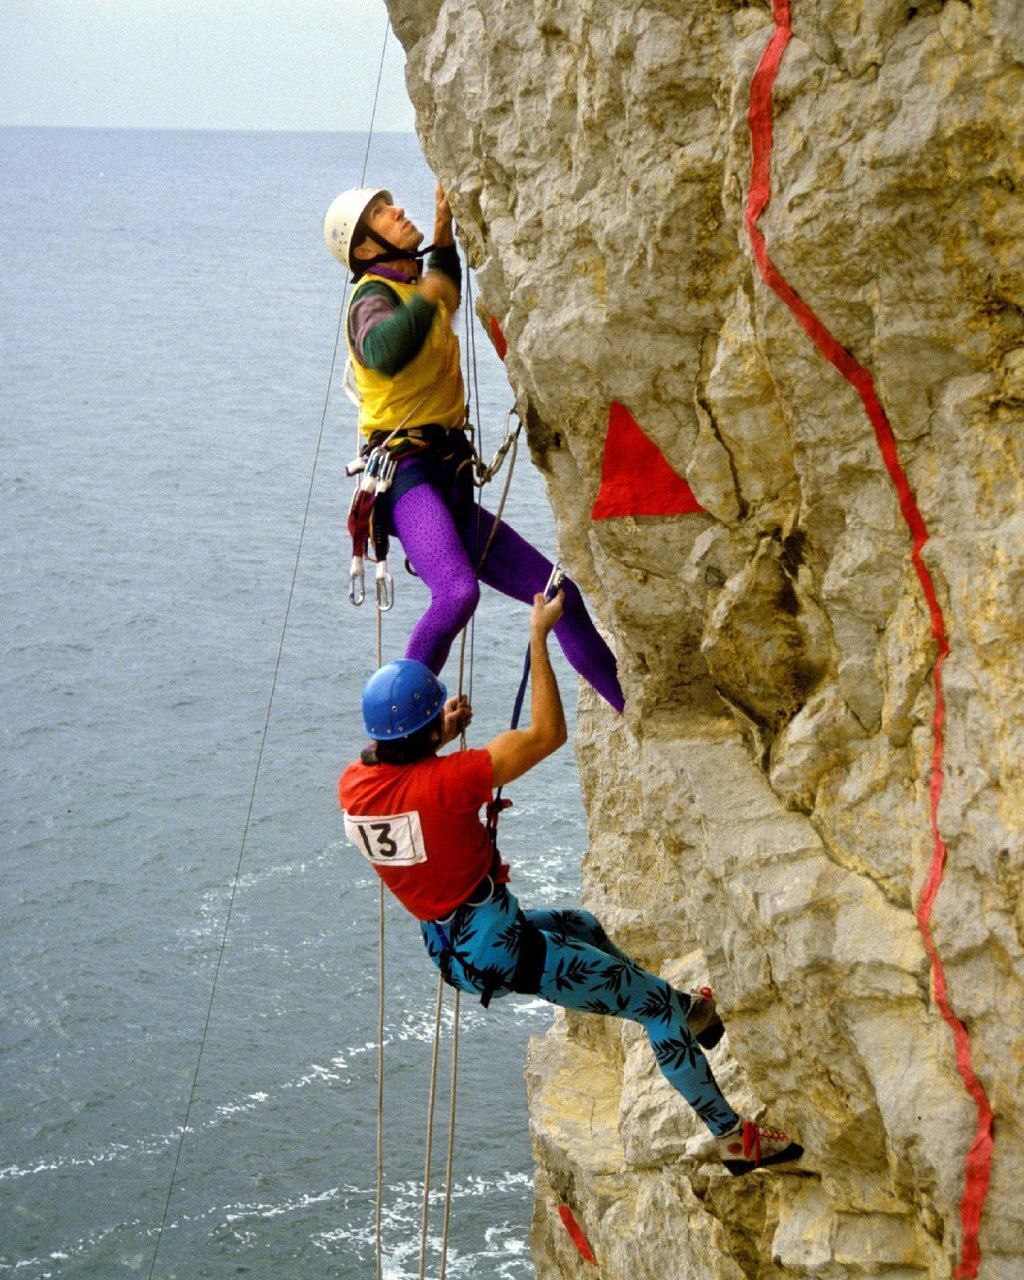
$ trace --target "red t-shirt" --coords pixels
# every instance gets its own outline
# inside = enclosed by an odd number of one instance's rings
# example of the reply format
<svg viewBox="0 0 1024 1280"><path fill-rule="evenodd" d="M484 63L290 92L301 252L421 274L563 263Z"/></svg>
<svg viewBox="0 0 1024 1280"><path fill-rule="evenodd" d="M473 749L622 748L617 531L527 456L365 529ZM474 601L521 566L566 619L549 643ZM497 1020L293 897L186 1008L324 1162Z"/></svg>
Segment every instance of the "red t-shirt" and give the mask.
<svg viewBox="0 0 1024 1280"><path fill-rule="evenodd" d="M352 763L339 780L339 796L348 836L370 862L391 891L413 915L422 920L442 918L462 904L491 868L493 859L492 846L479 810L492 799L493 767L488 751L476 748L433 757L408 765Z"/></svg>

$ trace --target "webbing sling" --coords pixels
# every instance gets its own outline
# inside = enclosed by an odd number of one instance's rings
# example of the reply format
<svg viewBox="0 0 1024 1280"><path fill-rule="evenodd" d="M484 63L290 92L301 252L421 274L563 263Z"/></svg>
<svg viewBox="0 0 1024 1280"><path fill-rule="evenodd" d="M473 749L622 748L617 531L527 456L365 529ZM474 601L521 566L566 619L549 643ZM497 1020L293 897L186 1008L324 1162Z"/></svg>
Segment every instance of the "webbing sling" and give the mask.
<svg viewBox="0 0 1024 1280"><path fill-rule="evenodd" d="M488 806L487 830L490 836L496 859L498 858L497 839L497 827L500 813L511 805L511 801L503 800L503 785L499 785L494 798ZM522 675L514 703L510 726L511 730L518 729L530 677L531 663L531 651L528 645L524 661ZM564 576L564 570L560 562L556 562L544 590L544 600L551 601L561 586Z"/></svg>

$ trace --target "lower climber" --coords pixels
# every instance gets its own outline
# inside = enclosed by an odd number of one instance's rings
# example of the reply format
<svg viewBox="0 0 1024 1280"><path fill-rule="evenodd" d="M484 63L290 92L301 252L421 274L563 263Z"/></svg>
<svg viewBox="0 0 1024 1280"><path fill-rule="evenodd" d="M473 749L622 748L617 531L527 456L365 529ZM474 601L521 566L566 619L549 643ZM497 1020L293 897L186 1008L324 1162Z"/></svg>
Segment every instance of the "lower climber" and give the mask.
<svg viewBox="0 0 1024 1280"><path fill-rule="evenodd" d="M547 636L562 615L562 592L549 602L537 594L530 617L531 723L500 734L485 747L438 756L437 751L465 730L473 715L467 698L446 699L446 689L422 663L407 659L382 667L367 681L362 700L364 723L372 742L340 778L339 791L348 836L403 905L419 920L428 955L450 985L488 1000L514 992L533 994L565 1008L631 1019L644 1027L661 1071L715 1135L722 1160L731 1174L744 1174L758 1167L799 1160L804 1149L787 1135L742 1119L723 1097L701 1048L716 1045L724 1030L710 990L685 994L646 970L617 948L594 916L585 911L523 910L508 887L509 874L479 810L492 802L492 789L517 779L565 743L567 735L561 699L547 651Z"/></svg>

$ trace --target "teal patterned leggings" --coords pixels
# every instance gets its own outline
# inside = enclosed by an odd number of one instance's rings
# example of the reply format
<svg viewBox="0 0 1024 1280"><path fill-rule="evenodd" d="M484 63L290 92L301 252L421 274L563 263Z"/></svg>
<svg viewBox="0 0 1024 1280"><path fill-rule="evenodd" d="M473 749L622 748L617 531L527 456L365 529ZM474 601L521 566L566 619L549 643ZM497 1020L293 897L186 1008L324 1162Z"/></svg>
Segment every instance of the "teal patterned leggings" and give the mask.
<svg viewBox="0 0 1024 1280"><path fill-rule="evenodd" d="M662 1073L716 1136L733 1131L741 1121L722 1095L703 1052L685 1021L691 998L644 969L615 946L593 914L580 910L522 910L505 885L490 885L488 900L461 907L443 921L424 922L421 926L428 953L450 984L466 992L500 997L514 990L534 992L550 1003L570 1009L630 1019L643 1025ZM533 975L523 984L522 954L528 946L536 957Z"/></svg>

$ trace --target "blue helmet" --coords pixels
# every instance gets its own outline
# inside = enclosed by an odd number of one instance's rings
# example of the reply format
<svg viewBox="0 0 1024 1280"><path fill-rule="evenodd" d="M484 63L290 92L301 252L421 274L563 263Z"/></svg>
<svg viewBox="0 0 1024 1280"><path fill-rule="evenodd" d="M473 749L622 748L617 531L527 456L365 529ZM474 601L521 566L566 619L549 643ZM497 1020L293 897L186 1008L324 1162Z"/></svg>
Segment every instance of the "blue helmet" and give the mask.
<svg viewBox="0 0 1024 1280"><path fill-rule="evenodd" d="M375 741L387 741L406 737L430 723L442 709L446 696L446 688L424 664L414 660L404 659L384 665L370 677L363 690L362 709L366 731Z"/></svg>

